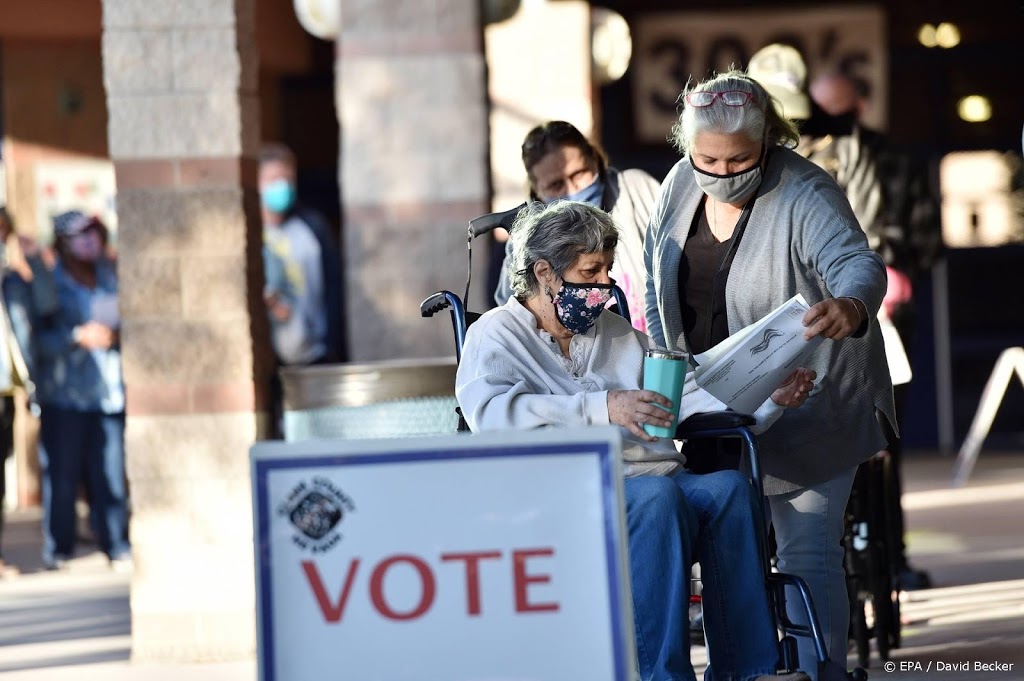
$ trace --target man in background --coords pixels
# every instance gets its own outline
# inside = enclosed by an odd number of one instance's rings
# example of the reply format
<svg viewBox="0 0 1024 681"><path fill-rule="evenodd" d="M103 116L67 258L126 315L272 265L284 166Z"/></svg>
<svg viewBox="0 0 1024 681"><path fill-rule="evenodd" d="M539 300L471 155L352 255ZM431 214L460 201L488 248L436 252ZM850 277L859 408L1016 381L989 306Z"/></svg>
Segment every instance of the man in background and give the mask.
<svg viewBox="0 0 1024 681"><path fill-rule="evenodd" d="M268 144L260 151L259 184L263 230L263 253L265 276L264 298L270 323L272 345L278 364L282 366L307 366L341 361L344 356L343 322L341 312L341 275L340 252L324 218L296 203L296 163L293 151L281 144ZM281 385L275 370L271 386L275 426L280 419Z"/></svg>

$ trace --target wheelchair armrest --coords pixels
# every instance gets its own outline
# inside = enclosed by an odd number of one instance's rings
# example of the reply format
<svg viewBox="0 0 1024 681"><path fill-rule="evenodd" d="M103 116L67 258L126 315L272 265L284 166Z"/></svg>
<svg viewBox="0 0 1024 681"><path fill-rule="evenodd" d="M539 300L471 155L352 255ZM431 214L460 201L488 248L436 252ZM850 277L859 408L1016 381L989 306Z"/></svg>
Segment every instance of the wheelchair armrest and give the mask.
<svg viewBox="0 0 1024 681"><path fill-rule="evenodd" d="M700 436L703 432L738 428L751 426L756 424L756 419L750 415L729 411L719 411L693 414L678 425L676 432L676 439L685 439Z"/></svg>

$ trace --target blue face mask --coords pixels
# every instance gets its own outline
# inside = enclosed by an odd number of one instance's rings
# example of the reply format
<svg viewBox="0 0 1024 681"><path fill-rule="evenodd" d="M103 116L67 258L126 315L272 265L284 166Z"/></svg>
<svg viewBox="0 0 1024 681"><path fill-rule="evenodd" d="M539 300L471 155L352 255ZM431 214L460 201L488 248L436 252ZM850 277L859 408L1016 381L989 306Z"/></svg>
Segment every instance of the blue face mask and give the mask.
<svg viewBox="0 0 1024 681"><path fill-rule="evenodd" d="M604 191L604 185L598 175L593 182L589 185L572 194L554 199L548 202L549 204L555 201L563 200L578 201L587 203L597 208L601 208L601 203Z"/></svg>
<svg viewBox="0 0 1024 681"><path fill-rule="evenodd" d="M288 211L293 205L295 198L295 187L287 180L282 178L263 185L260 189L261 200L265 208L272 213L282 214Z"/></svg>

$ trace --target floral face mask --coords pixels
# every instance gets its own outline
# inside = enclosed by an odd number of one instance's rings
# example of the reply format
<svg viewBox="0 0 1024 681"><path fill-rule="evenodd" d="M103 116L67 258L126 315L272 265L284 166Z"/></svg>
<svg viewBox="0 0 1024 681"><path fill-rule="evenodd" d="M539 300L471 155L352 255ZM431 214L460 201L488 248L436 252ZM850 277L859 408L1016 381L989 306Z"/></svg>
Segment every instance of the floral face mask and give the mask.
<svg viewBox="0 0 1024 681"><path fill-rule="evenodd" d="M568 330L575 334L585 334L596 321L597 317L601 314L612 295L613 284L577 284L564 281L553 301L559 322Z"/></svg>

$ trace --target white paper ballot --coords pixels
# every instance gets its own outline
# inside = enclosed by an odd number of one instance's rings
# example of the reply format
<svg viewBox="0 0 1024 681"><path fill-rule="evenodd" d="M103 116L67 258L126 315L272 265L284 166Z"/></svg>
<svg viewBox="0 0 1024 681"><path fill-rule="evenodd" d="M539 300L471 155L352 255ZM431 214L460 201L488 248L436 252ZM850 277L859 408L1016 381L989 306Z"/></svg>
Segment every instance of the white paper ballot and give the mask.
<svg viewBox="0 0 1024 681"><path fill-rule="evenodd" d="M800 362L824 339L820 336L807 341L803 339L804 328L802 320L809 307L802 295L798 294L760 320L742 329L706 352L693 356L696 364L695 377L697 384L734 410L741 413L753 413L795 369L801 366Z"/></svg>

